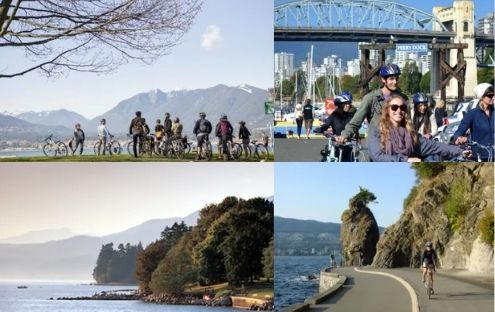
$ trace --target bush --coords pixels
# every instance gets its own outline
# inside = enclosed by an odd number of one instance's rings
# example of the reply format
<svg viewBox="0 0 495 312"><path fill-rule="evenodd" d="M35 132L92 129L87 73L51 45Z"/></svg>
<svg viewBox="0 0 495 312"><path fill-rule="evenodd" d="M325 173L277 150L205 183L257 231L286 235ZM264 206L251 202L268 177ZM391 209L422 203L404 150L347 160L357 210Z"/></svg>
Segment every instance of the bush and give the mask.
<svg viewBox="0 0 495 312"><path fill-rule="evenodd" d="M416 170L416 174L420 179L431 178L436 176L445 170L447 164L443 163L434 163L420 162L418 163L414 163L412 164L412 168Z"/></svg>
<svg viewBox="0 0 495 312"><path fill-rule="evenodd" d="M232 296L233 295L233 291L231 290L225 289L220 291L215 294L215 299L220 299L226 297Z"/></svg>
<svg viewBox="0 0 495 312"><path fill-rule="evenodd" d="M491 246L493 246L494 242L494 216L493 211L487 210L484 215L481 219L479 225L479 233L480 231L482 241L486 243Z"/></svg>
<svg viewBox="0 0 495 312"><path fill-rule="evenodd" d="M360 186L360 191L353 197L352 197L350 202L353 203L361 203L366 206L367 204L375 201L377 199L376 198L375 194L371 192L367 189Z"/></svg>
<svg viewBox="0 0 495 312"><path fill-rule="evenodd" d="M410 192L406 198L405 197L403 207L404 209L411 204L413 199L415 198L418 193L419 186L417 185L415 186L413 186Z"/></svg>
<svg viewBox="0 0 495 312"><path fill-rule="evenodd" d="M455 231L459 230L464 222L467 213L469 209L469 203L467 199L469 194L468 186L466 181L462 180L458 180L452 184L446 199L444 210L448 218L451 225L451 228Z"/></svg>

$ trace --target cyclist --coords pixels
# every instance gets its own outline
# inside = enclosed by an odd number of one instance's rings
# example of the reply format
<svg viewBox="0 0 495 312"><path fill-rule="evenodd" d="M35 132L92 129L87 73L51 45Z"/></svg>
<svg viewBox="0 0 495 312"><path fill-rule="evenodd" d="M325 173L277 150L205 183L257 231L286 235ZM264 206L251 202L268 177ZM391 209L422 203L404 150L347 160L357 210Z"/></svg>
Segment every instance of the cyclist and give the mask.
<svg viewBox="0 0 495 312"><path fill-rule="evenodd" d="M411 119L413 123L414 130L421 135L427 139L430 139L436 135L438 131L435 115L432 113L428 107L428 98L423 92L418 92L413 95L413 102L414 106L411 112Z"/></svg>
<svg viewBox="0 0 495 312"><path fill-rule="evenodd" d="M215 132L217 137L219 137L220 141L220 145L222 146L222 150L221 153L223 154L223 158L224 160L228 160L228 154L229 152L227 148L227 142L230 141L232 142L232 138L233 128L231 124L227 119L227 115L223 114L220 119L216 126Z"/></svg>
<svg viewBox="0 0 495 312"><path fill-rule="evenodd" d="M399 79L401 72L399 67L395 64L388 64L380 67L379 74L382 84L382 88L370 92L364 96L360 105L357 111L345 128L337 138L337 142L342 143L354 134L358 132L364 120L367 119L369 122L368 132L374 127L378 125L380 118L384 101L389 98L393 94L398 94L403 97L403 98L407 105L408 97L402 93L399 87Z"/></svg>
<svg viewBox="0 0 495 312"><path fill-rule="evenodd" d="M245 121L240 121L239 124L240 125L239 132L239 139L243 140L242 141L243 148L245 153L245 158L247 159L249 156L249 146L251 133L245 125Z"/></svg>
<svg viewBox="0 0 495 312"><path fill-rule="evenodd" d="M137 149L138 145L139 147L140 152L142 149L144 133L145 119L141 117L141 111L136 111L135 114L136 117L132 119L129 129L129 134L132 135L133 139L133 147L134 157L138 157ZM149 127L148 130L149 132Z"/></svg>
<svg viewBox="0 0 495 312"><path fill-rule="evenodd" d="M475 87L474 91L479 102L477 107L471 110L465 115L460 124L452 139L457 145L467 143L466 131L470 130L471 136L471 140L483 145L491 147L495 145L494 131L494 89L493 85L486 83L481 83ZM478 157L483 161L488 161L489 157L488 151L474 147L473 154Z"/></svg>
<svg viewBox="0 0 495 312"><path fill-rule="evenodd" d="M76 145L75 146L72 150L72 155L74 155L74 154L80 144L80 148L79 155L82 155L85 138L85 134L81 127L80 123L76 123L75 125L74 136L73 141L74 141Z"/></svg>
<svg viewBox="0 0 495 312"><path fill-rule="evenodd" d="M100 144L99 143L98 150L98 155L100 155L101 148L103 147L103 155L105 155L106 148L108 139L112 136L108 130L106 124L106 118L105 120L104 118L100 120L100 124L97 129L98 131L98 136Z"/></svg>
<svg viewBox="0 0 495 312"><path fill-rule="evenodd" d="M423 251L421 255L421 262L422 268L421 266L422 276L422 282L425 283L426 274L427 274L429 268L433 269L433 272L436 272L436 253L432 246L432 242L428 242L425 244L425 248ZM431 274L432 284L432 293L434 293L433 288L433 274Z"/></svg>
<svg viewBox="0 0 495 312"><path fill-rule="evenodd" d="M172 134L171 128L172 130L172 121L170 118L170 113L166 112L165 114L164 123L164 139L161 144L161 148L166 151L168 148L168 144L169 146Z"/></svg>
<svg viewBox="0 0 495 312"><path fill-rule="evenodd" d="M155 131L155 137L157 141L161 141L163 139L164 133L164 127L161 123L161 120L159 119L156 120Z"/></svg>
<svg viewBox="0 0 495 312"><path fill-rule="evenodd" d="M182 139L182 133L183 127L181 123L180 124L180 119L177 117L176 117L173 122L171 130L172 134L172 140L177 140Z"/></svg>
<svg viewBox="0 0 495 312"><path fill-rule="evenodd" d="M433 140L428 140L417 134L413 127L410 119L407 114L408 109L403 97L397 94L394 94L386 100L383 106L379 124L371 129L368 138L368 150L371 161L377 161L398 162L402 161L413 162L418 162L423 159L432 158L438 156L451 159L450 158L463 156L468 156L469 151L464 151L457 146L449 145Z"/></svg>
<svg viewBox="0 0 495 312"><path fill-rule="evenodd" d="M193 129L193 134L195 134L197 139L197 147L198 149L196 158L198 161L201 157L203 144L206 140L207 143L209 139L209 134L210 134L212 130L212 126L210 122L206 119L206 115L204 112L200 112L199 115L200 119L197 120Z"/></svg>
<svg viewBox="0 0 495 312"><path fill-rule="evenodd" d="M339 95L335 98L334 103L336 104L337 108L330 116L326 118L324 122L320 127L315 129L314 132L318 133L322 133L330 129L330 132L335 135L339 136L346 126L350 121L353 117L357 110L352 106L352 94L346 91ZM340 153L343 153L342 157L342 161L351 161L352 150L348 148L343 149L337 146L336 151L336 157L339 157Z"/></svg>

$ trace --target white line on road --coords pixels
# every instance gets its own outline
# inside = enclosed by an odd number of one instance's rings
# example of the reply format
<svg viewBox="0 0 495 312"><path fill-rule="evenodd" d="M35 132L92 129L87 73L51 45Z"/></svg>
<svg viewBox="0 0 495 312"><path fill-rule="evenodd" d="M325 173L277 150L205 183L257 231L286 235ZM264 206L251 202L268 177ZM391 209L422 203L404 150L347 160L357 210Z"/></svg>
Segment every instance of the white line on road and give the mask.
<svg viewBox="0 0 495 312"><path fill-rule="evenodd" d="M356 267L355 266L354 270L361 273L366 273L371 274L382 275L390 277L400 282L406 289L409 293L411 299L412 307L412 312L419 312L419 308L418 299L416 294L413 288L410 284L400 277L397 276L389 273L372 271L367 271L361 270Z"/></svg>

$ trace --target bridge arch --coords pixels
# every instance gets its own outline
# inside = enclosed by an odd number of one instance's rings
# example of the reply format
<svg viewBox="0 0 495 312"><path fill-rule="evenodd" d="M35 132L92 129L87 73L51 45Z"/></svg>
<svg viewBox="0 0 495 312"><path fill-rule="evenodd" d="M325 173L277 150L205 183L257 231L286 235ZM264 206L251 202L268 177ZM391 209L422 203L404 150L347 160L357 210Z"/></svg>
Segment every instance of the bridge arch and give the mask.
<svg viewBox="0 0 495 312"><path fill-rule="evenodd" d="M436 23L442 30L447 32L452 31L448 29L433 15L409 6L391 1L381 0L296 0L274 7L274 19L276 28L299 27L324 28L363 28L409 30L432 31Z"/></svg>

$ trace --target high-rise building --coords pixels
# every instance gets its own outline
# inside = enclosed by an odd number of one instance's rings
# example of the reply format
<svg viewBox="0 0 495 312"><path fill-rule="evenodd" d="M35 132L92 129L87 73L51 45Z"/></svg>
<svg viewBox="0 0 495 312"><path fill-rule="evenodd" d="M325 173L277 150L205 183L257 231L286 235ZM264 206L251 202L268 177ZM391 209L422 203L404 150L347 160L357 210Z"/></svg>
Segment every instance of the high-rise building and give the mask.
<svg viewBox="0 0 495 312"><path fill-rule="evenodd" d="M492 34L493 36L494 30L494 26L495 12L491 12L485 17L479 20L478 23L477 33L486 34Z"/></svg>
<svg viewBox="0 0 495 312"><path fill-rule="evenodd" d="M280 80L280 78L284 79L288 79L292 76L293 72L294 58L294 54L290 53L280 52L282 53L275 53L275 76L276 80Z"/></svg>
<svg viewBox="0 0 495 312"><path fill-rule="evenodd" d="M428 52L428 54L422 55L421 54L420 61L420 71L423 75L429 71L431 67L431 52Z"/></svg>
<svg viewBox="0 0 495 312"><path fill-rule="evenodd" d="M352 76L356 76L360 75L360 63L359 59L354 59L352 60L347 62L347 75Z"/></svg>

